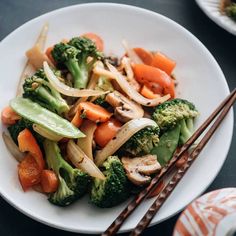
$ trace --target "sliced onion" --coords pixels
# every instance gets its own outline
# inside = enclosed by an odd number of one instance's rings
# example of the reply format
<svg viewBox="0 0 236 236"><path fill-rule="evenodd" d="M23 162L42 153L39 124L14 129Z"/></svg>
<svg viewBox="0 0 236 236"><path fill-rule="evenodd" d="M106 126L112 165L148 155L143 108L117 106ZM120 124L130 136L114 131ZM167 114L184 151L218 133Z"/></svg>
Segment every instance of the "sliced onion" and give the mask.
<svg viewBox="0 0 236 236"><path fill-rule="evenodd" d="M133 49L129 46L127 41L125 40L123 40L122 43L125 49L127 54L133 63L138 64L143 64L143 62Z"/></svg>
<svg viewBox="0 0 236 236"><path fill-rule="evenodd" d="M127 79L129 80L133 80L134 78L134 74L131 66L131 62L130 58L126 57L123 57L121 62L127 75Z"/></svg>
<svg viewBox="0 0 236 236"><path fill-rule="evenodd" d="M78 109L79 104L82 102L83 102L87 101L88 97L81 97L81 98L77 100L75 104L73 104L73 105L70 109L69 113L68 113L70 117L74 116L75 114ZM93 73L91 77L87 86L87 89L94 89L96 85L97 81L99 77L97 74Z"/></svg>
<svg viewBox="0 0 236 236"><path fill-rule="evenodd" d="M162 97L158 97L154 99L148 99L144 97L139 93L131 86L130 85L121 73L113 66L107 62L106 64L109 69L114 75L116 78L117 83L119 84L121 88L131 99L144 106L152 107L157 105L166 101L170 98L170 95L168 94Z"/></svg>
<svg viewBox="0 0 236 236"><path fill-rule="evenodd" d="M86 136L87 137L80 138L78 139L77 144L88 157L92 160L93 160L92 146L94 133L97 127L96 123L93 122L88 120L84 120L81 126L80 127L81 132L83 132Z"/></svg>
<svg viewBox="0 0 236 236"><path fill-rule="evenodd" d="M25 156L23 152L20 151L18 147L15 143L10 136L9 136L4 132L3 131L2 135L4 142L7 148L14 158L19 162L21 162L23 160L24 156Z"/></svg>
<svg viewBox="0 0 236 236"><path fill-rule="evenodd" d="M68 86L63 83L58 79L50 68L47 62L45 60L43 64L44 70L44 71L49 81L54 88L59 92L67 96L76 97L84 97L95 96L99 96L107 93L107 92L95 90L87 89L81 89L72 88Z"/></svg>
<svg viewBox="0 0 236 236"><path fill-rule="evenodd" d="M77 167L81 169L85 172L89 174L90 176L104 180L105 178L105 176L103 174L91 159L81 150L79 146L75 144L71 139L68 143L67 147L67 151L68 157L73 164Z"/></svg>
<svg viewBox="0 0 236 236"><path fill-rule="evenodd" d="M51 67L55 67L54 66L45 53L43 52L38 44L37 44L33 46L33 47L26 51L26 55L30 64L37 70L41 68L42 68L44 60L45 61L47 61L50 65Z"/></svg>
<svg viewBox="0 0 236 236"><path fill-rule="evenodd" d="M108 77L106 78L116 79L115 75L109 71L101 67L95 66L93 70L94 73L98 75Z"/></svg>
<svg viewBox="0 0 236 236"><path fill-rule="evenodd" d="M54 133L51 131L37 124L33 124L33 130L42 136L50 140L54 141L58 141L62 139L63 137Z"/></svg>
<svg viewBox="0 0 236 236"><path fill-rule="evenodd" d="M119 130L114 138L108 142L106 146L101 150L97 152L95 158L95 162L97 166L101 166L106 159L110 156L112 155L127 141L137 132L142 129L148 126L157 126L156 122L150 119L146 118L141 118L137 119L134 119L124 124Z"/></svg>
<svg viewBox="0 0 236 236"><path fill-rule="evenodd" d="M28 59L26 63L26 64L21 74L20 79L18 83L17 89L16 96L21 96L23 92L23 85L25 78L31 75L36 71L30 63ZM41 50L44 50L45 43L47 38L48 30L49 26L48 23L45 23L35 44L35 45L38 44Z"/></svg>

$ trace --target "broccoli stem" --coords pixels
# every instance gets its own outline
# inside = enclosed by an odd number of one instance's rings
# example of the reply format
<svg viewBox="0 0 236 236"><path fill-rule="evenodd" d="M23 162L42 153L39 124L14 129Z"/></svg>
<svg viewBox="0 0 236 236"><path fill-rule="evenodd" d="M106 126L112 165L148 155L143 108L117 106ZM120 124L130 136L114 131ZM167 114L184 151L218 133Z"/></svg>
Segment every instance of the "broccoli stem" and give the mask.
<svg viewBox="0 0 236 236"><path fill-rule="evenodd" d="M50 94L47 89L43 88L45 87L39 86L41 87L37 88L37 91L39 95L39 97L41 97L45 100L46 100L49 106L52 107L60 114L68 110L68 105L58 97L54 97L53 95L55 94Z"/></svg>
<svg viewBox="0 0 236 236"><path fill-rule="evenodd" d="M69 173L73 171L73 169L62 157L60 153L60 150L56 142L51 142L53 141L46 140L44 143L44 149L46 154L48 167L54 170L58 176L62 176L61 175L60 169L62 168L68 171Z"/></svg>
<svg viewBox="0 0 236 236"><path fill-rule="evenodd" d="M65 63L68 69L72 75L72 76L74 80L74 87L78 89L81 89L86 88L88 80L88 72L85 64L84 66L82 61L79 65L78 62L76 59L70 59Z"/></svg>

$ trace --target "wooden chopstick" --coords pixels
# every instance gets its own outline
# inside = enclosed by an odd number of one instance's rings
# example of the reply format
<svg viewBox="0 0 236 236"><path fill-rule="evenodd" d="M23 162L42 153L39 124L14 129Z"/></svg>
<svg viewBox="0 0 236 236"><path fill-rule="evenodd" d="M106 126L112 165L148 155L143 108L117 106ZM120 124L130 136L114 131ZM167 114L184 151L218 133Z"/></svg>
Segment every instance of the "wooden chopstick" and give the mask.
<svg viewBox="0 0 236 236"><path fill-rule="evenodd" d="M162 168L161 172L153 178L150 184L135 197L119 215L106 230L102 235L103 236L110 236L115 235L120 228L123 223L128 217L141 203L158 185L165 175L166 175L172 171L175 166L176 163L188 149L198 138L202 133L216 117L218 114L224 107L228 102L234 95L236 91L236 89L234 89L234 91L229 95L224 100L208 118L195 132L187 142L183 145L178 153L175 153L169 164Z"/></svg>
<svg viewBox="0 0 236 236"><path fill-rule="evenodd" d="M232 98L231 96L231 98L225 106L223 110L219 115L216 120L207 132L202 139L189 155L186 162L180 167L165 187L158 196L154 203L151 206L140 221L135 228L131 233L130 236L137 236L141 234L148 226L153 218L164 203L175 188L179 182L183 177L192 164L196 159L205 146L208 142L223 120L226 115L234 103L236 99L236 95L235 90Z"/></svg>

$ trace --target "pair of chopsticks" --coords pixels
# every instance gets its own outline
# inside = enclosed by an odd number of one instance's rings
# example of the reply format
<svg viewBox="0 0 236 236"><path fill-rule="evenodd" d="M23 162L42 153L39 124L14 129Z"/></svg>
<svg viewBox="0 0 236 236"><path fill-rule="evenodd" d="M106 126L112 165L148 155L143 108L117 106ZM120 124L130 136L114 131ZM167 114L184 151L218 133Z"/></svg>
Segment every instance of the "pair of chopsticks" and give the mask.
<svg viewBox="0 0 236 236"><path fill-rule="evenodd" d="M175 173L172 177L168 183L159 194L154 202L137 225L133 230L130 235L135 236L140 235L148 226L153 218L177 185L187 171L203 149L214 133L221 123L235 101L236 99L236 89L234 89L208 118L196 131L191 137L181 148L177 153L175 153L169 164L162 168L159 174L154 177L149 185L136 196L126 207L106 230L101 236L110 236L115 235L121 226L128 217L141 203L158 185L163 179L166 176L171 172L177 169ZM193 144L213 121L217 116L217 118L213 124L210 128L206 133L202 139L186 158L186 155L184 156L188 151Z"/></svg>

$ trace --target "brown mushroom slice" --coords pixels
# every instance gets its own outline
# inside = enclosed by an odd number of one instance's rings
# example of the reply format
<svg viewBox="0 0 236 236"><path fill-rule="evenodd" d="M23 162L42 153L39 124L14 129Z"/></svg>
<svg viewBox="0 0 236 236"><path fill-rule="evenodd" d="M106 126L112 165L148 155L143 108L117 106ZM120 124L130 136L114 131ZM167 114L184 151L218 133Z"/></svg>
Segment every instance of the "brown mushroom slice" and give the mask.
<svg viewBox="0 0 236 236"><path fill-rule="evenodd" d="M127 172L127 176L130 181L136 185L144 185L148 184L151 180L151 177L150 176L146 176L142 175L138 172L136 171L132 171L134 172Z"/></svg>
<svg viewBox="0 0 236 236"><path fill-rule="evenodd" d="M115 92L110 93L107 95L105 100L112 106L114 107L114 113L116 118L120 121L124 123L125 123L133 119L142 118L144 114L144 111L140 105L132 101L119 92L117 91L113 91Z"/></svg>
<svg viewBox="0 0 236 236"><path fill-rule="evenodd" d="M140 157L131 158L127 157L122 157L121 161L122 161L125 170L127 175L128 179L136 185L143 185L149 183L151 179L150 175L154 173L157 173L161 168L161 166L157 160L157 159L156 155L149 155L151 154Z"/></svg>

